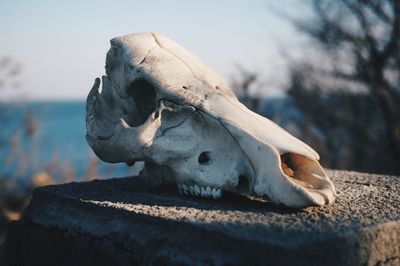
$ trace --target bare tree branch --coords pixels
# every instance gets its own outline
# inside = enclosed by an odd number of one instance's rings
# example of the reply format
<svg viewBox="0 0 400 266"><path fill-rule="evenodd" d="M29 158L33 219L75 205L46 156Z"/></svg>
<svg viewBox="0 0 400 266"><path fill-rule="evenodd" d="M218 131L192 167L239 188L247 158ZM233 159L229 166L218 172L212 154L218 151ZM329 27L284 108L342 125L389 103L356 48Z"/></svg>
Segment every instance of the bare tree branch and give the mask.
<svg viewBox="0 0 400 266"><path fill-rule="evenodd" d="M400 160L400 82L395 82L386 75L390 69L393 77L400 81L400 0L383 0L379 1L365 0L333 0L321 1L313 0L310 5L314 13L314 18L297 23L297 28L308 35L320 45L325 53L345 53L348 57L342 62L352 69L351 71L334 68L330 71L331 76L344 81L359 83L366 87L378 103L383 114L387 134L393 154ZM316 68L315 74L326 77L326 71Z"/></svg>

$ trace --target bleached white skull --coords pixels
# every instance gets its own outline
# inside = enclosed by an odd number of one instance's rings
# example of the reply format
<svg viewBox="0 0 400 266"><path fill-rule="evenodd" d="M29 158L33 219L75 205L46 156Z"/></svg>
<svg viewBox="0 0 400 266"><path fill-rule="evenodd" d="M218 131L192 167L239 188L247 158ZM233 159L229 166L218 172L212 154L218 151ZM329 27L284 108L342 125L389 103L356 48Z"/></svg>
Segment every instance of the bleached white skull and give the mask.
<svg viewBox="0 0 400 266"><path fill-rule="evenodd" d="M273 202L292 207L302 207L332 203L335 198L335 188L318 162L319 156L314 150L288 133L271 121L249 110L241 104L224 82L221 77L194 56L174 42L163 36L152 33L138 33L112 39L106 62L106 75L102 79L102 92L98 92L101 79L97 79L87 99L87 141L97 155L106 162L125 162L129 164L138 161L144 161L148 178L161 178L176 183L180 193L217 198L225 191L247 195L266 196Z"/></svg>

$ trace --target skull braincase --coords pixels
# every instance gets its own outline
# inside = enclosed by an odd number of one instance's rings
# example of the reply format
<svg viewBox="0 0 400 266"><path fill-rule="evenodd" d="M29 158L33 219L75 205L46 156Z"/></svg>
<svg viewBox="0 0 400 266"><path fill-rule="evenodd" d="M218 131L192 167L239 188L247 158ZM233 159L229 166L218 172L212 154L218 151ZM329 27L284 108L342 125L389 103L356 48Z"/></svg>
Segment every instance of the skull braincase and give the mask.
<svg viewBox="0 0 400 266"><path fill-rule="evenodd" d="M292 207L302 207L332 203L335 198L335 187L318 162L319 156L314 150L288 133L271 121L252 112L240 103L219 75L214 72L197 58L168 38L152 33L138 33L112 39L106 62L106 75L102 79L102 89L99 93L100 79L96 80L87 100L86 120L87 128L87 141L97 155L103 160L109 162L126 162L145 161L145 171L149 178L160 178L176 183L181 192L204 196L218 197L223 190L245 195L266 196L273 202Z"/></svg>

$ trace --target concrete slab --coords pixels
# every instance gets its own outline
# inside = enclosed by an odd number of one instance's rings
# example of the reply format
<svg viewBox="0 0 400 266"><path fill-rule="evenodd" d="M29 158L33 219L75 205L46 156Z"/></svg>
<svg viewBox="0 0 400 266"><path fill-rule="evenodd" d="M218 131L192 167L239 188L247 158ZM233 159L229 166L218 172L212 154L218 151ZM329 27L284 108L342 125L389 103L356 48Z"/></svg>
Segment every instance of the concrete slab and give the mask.
<svg viewBox="0 0 400 266"><path fill-rule="evenodd" d="M400 177L375 175L341 171L328 171L337 188L338 197L334 205L296 210L274 205L263 200L226 194L220 200L211 200L178 195L174 187L164 186L153 188L146 187L140 178L129 178L100 180L84 183L73 183L40 188L35 191L32 200L21 221L12 224L6 241L5 252L6 261L11 265L133 265L141 264L160 265L182 264L199 265L400 265Z"/></svg>

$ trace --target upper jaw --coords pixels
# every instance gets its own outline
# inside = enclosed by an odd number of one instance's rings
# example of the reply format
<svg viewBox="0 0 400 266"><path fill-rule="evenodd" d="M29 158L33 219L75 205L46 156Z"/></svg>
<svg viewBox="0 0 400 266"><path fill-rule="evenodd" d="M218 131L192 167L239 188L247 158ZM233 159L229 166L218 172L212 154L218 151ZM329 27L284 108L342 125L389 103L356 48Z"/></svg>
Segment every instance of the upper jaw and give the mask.
<svg viewBox="0 0 400 266"><path fill-rule="evenodd" d="M272 202L282 204L289 207L300 208L315 205L323 205L332 203L336 196L335 187L318 162L319 156L313 149L290 134L271 121L252 112L239 102L223 96L217 96L210 99L204 107L211 114L216 117L235 139L251 163L252 170L249 175L250 181L249 192L259 196L267 196Z"/></svg>
<svg viewBox="0 0 400 266"><path fill-rule="evenodd" d="M253 177L242 176L249 182L245 189L240 189L239 183L234 187L227 187L221 188L217 186L207 185L199 185L194 182L190 183L178 183L177 187L180 194L216 199L221 197L224 191L229 191L238 194L248 196L252 195L266 197L272 202L295 208L302 208L315 205L322 205L334 203L336 193L334 186L318 162L300 155L287 153L278 157L280 161L279 167L270 167L267 173L257 166L259 176ZM277 170L275 173L273 169Z"/></svg>

